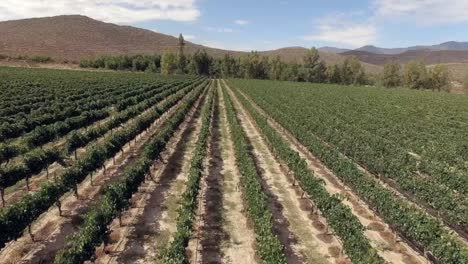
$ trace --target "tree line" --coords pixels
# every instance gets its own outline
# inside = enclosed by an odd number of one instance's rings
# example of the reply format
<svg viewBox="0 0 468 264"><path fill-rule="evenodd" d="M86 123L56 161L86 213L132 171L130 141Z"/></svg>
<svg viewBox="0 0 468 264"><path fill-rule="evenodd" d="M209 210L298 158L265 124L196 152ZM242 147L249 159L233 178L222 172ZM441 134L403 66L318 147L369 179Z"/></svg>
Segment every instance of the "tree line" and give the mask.
<svg viewBox="0 0 468 264"><path fill-rule="evenodd" d="M179 38L178 52L165 52L161 55L134 55L102 56L95 59L80 60L80 67L87 68L98 68L116 70L124 70L154 72L167 75L178 74L203 75L216 77L235 78L268 79L275 80L342 84L351 85L360 85L372 83L359 60L353 57L347 58L340 64L327 66L321 58L317 49L313 48L309 50L302 59L302 63L286 63L278 56L271 58L254 51L244 56L240 57L227 54L220 58L211 57L205 50L199 50L191 55L186 55L184 51L185 41L181 34Z"/></svg>
<svg viewBox="0 0 468 264"><path fill-rule="evenodd" d="M442 90L448 90L450 87L450 76L448 68L445 66L440 64L430 68L426 66L423 62L417 61L411 61L403 67L398 62L391 62L385 65L383 71L381 79L382 85L389 88L404 86L413 89L428 89L441 91Z"/></svg>
<svg viewBox="0 0 468 264"><path fill-rule="evenodd" d="M96 59L81 60L80 66L86 68L101 68L115 70L124 70L154 72L166 75L179 74L202 75L215 77L232 78L265 79L287 81L325 83L349 85L379 85L390 88L403 86L414 89L447 90L450 85L450 78L448 69L444 65L439 65L429 68L422 62L414 61L410 62L403 67L396 62L386 63L382 74L374 75L366 72L360 61L355 57L347 57L343 62L329 66L321 59L317 48L311 48L303 57L301 63L285 63L280 56L272 57L263 56L255 51L241 57L227 54L220 58L211 57L205 50L199 50L191 55L184 54L185 42L183 35L179 35L178 52L165 52L161 55L137 55L103 56Z"/></svg>
<svg viewBox="0 0 468 264"><path fill-rule="evenodd" d="M372 80L365 71L359 60L353 57L347 58L340 64L327 66L321 59L316 49L312 48L303 58L303 63L289 63L283 62L279 56L272 58L262 56L257 52L254 51L242 57L237 57L227 54L220 58L215 58L207 54L206 50L200 50L191 55L185 56L178 53L165 52L161 55L138 55L130 56L126 55L112 56L103 56L96 59L88 59L80 61L80 67L87 68L140 71L153 72L167 75L178 74L203 75L216 77L233 78L266 79L288 81L345 84L350 85L356 85L371 84Z"/></svg>

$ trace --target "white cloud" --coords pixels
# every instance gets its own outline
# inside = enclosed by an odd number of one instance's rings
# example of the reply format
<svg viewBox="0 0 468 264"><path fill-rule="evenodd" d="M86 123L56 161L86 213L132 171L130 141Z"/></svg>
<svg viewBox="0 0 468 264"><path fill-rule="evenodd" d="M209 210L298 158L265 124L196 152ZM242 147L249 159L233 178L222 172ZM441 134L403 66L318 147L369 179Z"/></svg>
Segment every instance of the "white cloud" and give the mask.
<svg viewBox="0 0 468 264"><path fill-rule="evenodd" d="M250 24L250 21L241 19L237 20L235 20L234 23L239 25L244 26Z"/></svg>
<svg viewBox="0 0 468 264"><path fill-rule="evenodd" d="M206 31L220 33L231 33L235 30L229 28L225 28L211 27L204 27L203 29Z"/></svg>
<svg viewBox="0 0 468 264"><path fill-rule="evenodd" d="M468 22L468 0L373 0L377 11L377 15L381 16L387 19L403 18L419 24L442 24L449 23Z"/></svg>
<svg viewBox="0 0 468 264"><path fill-rule="evenodd" d="M377 38L377 28L373 23L365 22L356 22L342 14L334 14L317 20L316 34L304 36L301 38L308 41L319 41L343 44L355 47L371 44L376 42Z"/></svg>
<svg viewBox="0 0 468 264"><path fill-rule="evenodd" d="M0 0L0 20L8 20L35 17L51 16L73 14L79 14L89 16L96 19L114 23L134 23L143 21L156 20L193 21L200 17L200 12L195 4L195 0L40 0Z"/></svg>

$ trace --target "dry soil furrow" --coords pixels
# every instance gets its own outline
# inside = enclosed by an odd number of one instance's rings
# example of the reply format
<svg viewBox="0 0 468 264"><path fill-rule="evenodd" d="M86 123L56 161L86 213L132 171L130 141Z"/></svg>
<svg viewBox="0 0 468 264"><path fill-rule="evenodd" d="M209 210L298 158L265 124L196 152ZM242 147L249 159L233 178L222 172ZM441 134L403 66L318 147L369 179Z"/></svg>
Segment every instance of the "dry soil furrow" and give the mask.
<svg viewBox="0 0 468 264"><path fill-rule="evenodd" d="M124 147L124 151L116 155L115 162L111 159L106 162L106 172L101 170L94 174L92 183L90 176L78 186L79 199L78 199L70 192L64 195L61 200L63 216L59 216L59 212L57 207L52 207L35 221L32 226L32 231L36 241L32 241L28 235L24 235L16 241L9 243L0 253L0 259L6 263L14 263L22 260L26 263L47 263L64 244L65 238L70 232L74 232L81 221L80 217L87 209L91 201L96 199L103 188L118 178L123 169L133 161L137 155L143 148L148 139L158 131L158 127L166 121L169 116L173 114L175 110L179 108L182 102L182 100L154 122L150 129L142 133Z"/></svg>
<svg viewBox="0 0 468 264"><path fill-rule="evenodd" d="M344 184L317 158L304 146L287 131L272 119L246 95L241 90L240 92L260 113L268 118L270 125L274 128L289 142L292 149L299 153L302 158L306 160L310 168L316 176L324 180L327 191L331 194L340 194L347 198L342 202L349 207L359 220L368 229L364 232L371 244L388 263L427 263L427 260L406 243L376 214L349 188Z"/></svg>
<svg viewBox="0 0 468 264"><path fill-rule="evenodd" d="M185 190L186 182L186 175L189 169L192 156L201 126L200 112L205 96L202 96L180 129L170 141L167 149L162 153L162 159L166 162L156 161L153 172L153 180L147 181L140 187L141 191L133 197L132 202L135 206L124 214L124 222L128 223L125 227L119 227L118 221L114 221L111 226L111 243L108 247L110 254L99 257L96 263L146 263L156 261L157 255L169 242L176 228L175 224L180 193Z"/></svg>
<svg viewBox="0 0 468 264"><path fill-rule="evenodd" d="M223 168L223 159L221 155L219 109L219 101L218 96L213 97L214 107L211 114L210 133L207 155L204 162L204 169L203 176L200 183L201 187L200 194L198 198L198 209L194 223L194 233L189 243L187 253L191 263L221 263L222 257L221 242L225 240L227 236L223 228L223 188L223 176L221 172Z"/></svg>
<svg viewBox="0 0 468 264"><path fill-rule="evenodd" d="M313 225L311 210L306 201L301 198L301 193L292 185L283 171L280 164L275 158L261 134L245 110L231 91L227 90L233 100L235 106L242 125L253 147L253 153L262 178L263 186L269 198L271 205L271 209L276 221L275 226L278 235L286 247L286 254L288 258L288 263L346 263L346 257L341 255L342 247L338 238L331 234L328 234L322 226ZM320 219L323 224L325 219Z"/></svg>
<svg viewBox="0 0 468 264"><path fill-rule="evenodd" d="M223 182L223 176L221 172L223 168L223 159L221 153L220 131L219 108L219 98L215 95L214 102L215 106L213 110L211 122L211 135L208 152L207 164L203 183L204 187L202 192L203 194L203 208L202 223L200 231L201 236L199 241L201 250L200 258L203 263L220 263L222 258L221 251L221 241L225 240L226 236L222 224L223 220L222 216L223 200L222 201L223 194L222 190Z"/></svg>
<svg viewBox="0 0 468 264"><path fill-rule="evenodd" d="M223 97L221 95L222 91L218 81L218 98L216 107L218 112L218 136L217 149L221 152L215 155L221 158L222 164L220 173L220 177L222 178L220 203L223 207L216 210L221 210L223 240L219 241L221 248L221 263L258 263L255 252L255 234L246 216L246 210L240 189L240 183L239 179L240 173L236 165L233 142L232 142L230 130L226 115L226 111Z"/></svg>

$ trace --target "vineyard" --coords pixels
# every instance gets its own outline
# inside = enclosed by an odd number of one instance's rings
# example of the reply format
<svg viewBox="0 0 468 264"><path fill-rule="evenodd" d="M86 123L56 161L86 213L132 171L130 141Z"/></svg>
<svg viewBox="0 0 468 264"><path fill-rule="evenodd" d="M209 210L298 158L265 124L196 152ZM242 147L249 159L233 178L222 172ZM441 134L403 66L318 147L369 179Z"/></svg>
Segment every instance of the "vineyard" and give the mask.
<svg viewBox="0 0 468 264"><path fill-rule="evenodd" d="M389 263L417 264L434 263L468 264L468 97L419 91L234 79L218 80L191 76L163 76L154 74L117 72L97 72L0 68L0 263L351 263L366 264Z"/></svg>

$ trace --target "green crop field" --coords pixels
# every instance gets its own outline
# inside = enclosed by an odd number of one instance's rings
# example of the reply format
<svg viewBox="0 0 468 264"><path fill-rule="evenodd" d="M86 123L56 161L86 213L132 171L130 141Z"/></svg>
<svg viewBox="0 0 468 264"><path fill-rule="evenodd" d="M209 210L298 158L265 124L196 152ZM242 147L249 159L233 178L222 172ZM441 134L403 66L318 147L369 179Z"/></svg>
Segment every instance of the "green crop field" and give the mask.
<svg viewBox="0 0 468 264"><path fill-rule="evenodd" d="M165 76L151 73L71 71L38 69L0 68L0 263L329 263L412 263L433 263L468 264L468 96L415 90L240 79L213 79L191 76Z"/></svg>
<svg viewBox="0 0 468 264"><path fill-rule="evenodd" d="M448 94L438 94L409 90L393 90L363 87L349 87L320 84L305 84L281 82L238 80L231 80L232 86L237 87L270 115L274 119L287 129L315 155L316 155L375 210L391 225L406 238L421 246L431 250L439 258L448 263L458 263L462 250L466 255L466 243L456 244L457 239L451 237L451 232L444 230L444 224L451 227L461 236L466 237L468 229L468 140L468 97ZM401 196L396 196L392 192L399 192ZM381 182L391 187L386 189Z"/></svg>

